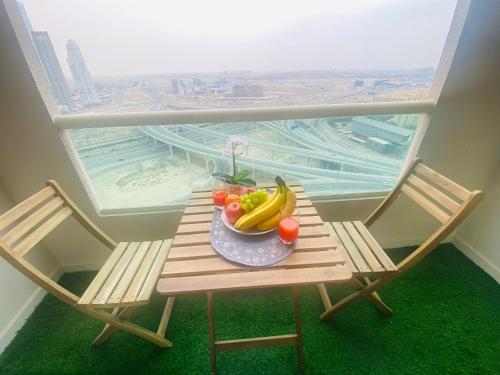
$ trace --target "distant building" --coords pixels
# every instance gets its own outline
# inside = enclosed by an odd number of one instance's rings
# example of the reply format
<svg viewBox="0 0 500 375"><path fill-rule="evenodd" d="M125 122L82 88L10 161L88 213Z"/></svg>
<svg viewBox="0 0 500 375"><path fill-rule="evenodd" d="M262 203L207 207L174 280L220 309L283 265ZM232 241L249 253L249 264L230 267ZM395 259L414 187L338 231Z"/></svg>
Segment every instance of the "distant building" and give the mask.
<svg viewBox="0 0 500 375"><path fill-rule="evenodd" d="M385 79L380 79L382 80L375 80L373 84L373 87L376 87L385 85L389 84L389 80Z"/></svg>
<svg viewBox="0 0 500 375"><path fill-rule="evenodd" d="M374 101L381 102L410 101L419 100L424 97L425 91L421 90L412 90L410 91L396 91L387 93L383 93L378 95L374 98ZM415 129L419 122L422 117L421 114L413 113L411 114L400 114L393 116L389 122L398 125L402 127L408 128Z"/></svg>
<svg viewBox="0 0 500 375"><path fill-rule="evenodd" d="M216 88L222 91L231 90L232 84L231 80L227 78L223 77L222 76L219 80L215 81L215 85L214 83L215 88Z"/></svg>
<svg viewBox="0 0 500 375"><path fill-rule="evenodd" d="M264 95L263 91L263 87L260 85L234 85L232 91L232 95L236 97L263 97Z"/></svg>
<svg viewBox="0 0 500 375"><path fill-rule="evenodd" d="M366 117L355 117L351 119L350 130L352 131L353 139L376 151L384 153L396 153L407 145L410 141L414 131Z"/></svg>
<svg viewBox="0 0 500 375"><path fill-rule="evenodd" d="M196 94L204 94L207 90L207 86L205 82L200 79L196 78L194 78L192 82L192 84L193 92Z"/></svg>
<svg viewBox="0 0 500 375"><path fill-rule="evenodd" d="M354 87L363 87L364 85L364 81L362 80L355 80L354 83Z"/></svg>
<svg viewBox="0 0 500 375"><path fill-rule="evenodd" d="M71 94L53 47L50 37L46 31L34 31L31 33L33 42L43 69L54 97L59 105L67 107L68 110L72 109L73 105Z"/></svg>
<svg viewBox="0 0 500 375"><path fill-rule="evenodd" d="M179 94L180 91L179 86L179 80L177 79L172 79L171 81L172 89L172 93L175 94Z"/></svg>
<svg viewBox="0 0 500 375"><path fill-rule="evenodd" d="M100 100L93 82L78 44L72 40L68 40L66 44L67 54L67 61L75 81L77 90L79 94L81 103L86 106L95 105L100 103Z"/></svg>

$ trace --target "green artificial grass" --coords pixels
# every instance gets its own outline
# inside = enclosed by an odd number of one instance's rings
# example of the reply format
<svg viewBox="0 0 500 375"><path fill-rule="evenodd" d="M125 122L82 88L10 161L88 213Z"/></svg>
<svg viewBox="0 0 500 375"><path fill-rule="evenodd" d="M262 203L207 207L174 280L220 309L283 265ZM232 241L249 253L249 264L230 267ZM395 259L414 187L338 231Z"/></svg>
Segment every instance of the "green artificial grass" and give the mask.
<svg viewBox="0 0 500 375"><path fill-rule="evenodd" d="M380 294L396 314L387 318L367 301L356 302L326 322L318 321L323 306L315 286L301 287L306 374L427 374L500 374L500 286L452 246L445 243L410 271L384 288ZM118 332L100 347L91 347L90 343L102 328L102 324L50 296L44 299L0 358L0 375L60 374L208 374L210 367L206 299L203 294L177 297L167 334L175 345L169 349L161 349L128 333ZM215 294L216 339L227 339L291 333L294 329L292 297L289 288L246 292ZM218 370L220 374L296 374L296 353L294 347L281 347L218 353ZM138 310L132 320L155 331L163 309L164 297L155 295L150 304ZM60 283L76 293L82 293L95 273L81 272L64 275ZM348 286L329 286L330 297L337 298L352 291ZM407 248L394 250L390 253L397 261L411 250Z"/></svg>

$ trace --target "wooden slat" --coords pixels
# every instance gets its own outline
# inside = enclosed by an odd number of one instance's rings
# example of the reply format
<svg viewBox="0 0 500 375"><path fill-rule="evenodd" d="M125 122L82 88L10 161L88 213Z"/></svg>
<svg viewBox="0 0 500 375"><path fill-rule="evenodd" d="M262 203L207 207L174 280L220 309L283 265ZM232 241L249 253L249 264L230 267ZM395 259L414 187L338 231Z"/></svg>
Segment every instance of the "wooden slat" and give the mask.
<svg viewBox="0 0 500 375"><path fill-rule="evenodd" d="M338 237L341 241L346 252L348 252L352 260L358 271L363 273L367 273L371 271L358 249L349 236L346 231L342 224L338 222L333 222L332 225Z"/></svg>
<svg viewBox="0 0 500 375"><path fill-rule="evenodd" d="M356 228L365 241L370 247L372 251L386 270L392 272L397 270L397 268L392 261L365 226L362 222L358 221L352 222Z"/></svg>
<svg viewBox="0 0 500 375"><path fill-rule="evenodd" d="M215 347L216 351L226 351L259 348L266 347L292 346L297 344L297 334L289 334L287 335L281 335L265 337L261 337L242 339L215 341Z"/></svg>
<svg viewBox="0 0 500 375"><path fill-rule="evenodd" d="M181 219L181 224L189 224L200 223L211 222L213 218L213 209L208 213L204 213L193 215L184 215ZM309 207L301 207L300 212L301 220L309 216L317 216L318 214L314 206ZM308 219L305 219L307 223Z"/></svg>
<svg viewBox="0 0 500 375"><path fill-rule="evenodd" d="M109 297L113 292L116 286L119 282L138 248L140 243L138 242L130 242L127 247L124 253L120 258L109 276L104 284L94 299L92 305L106 306Z"/></svg>
<svg viewBox="0 0 500 375"><path fill-rule="evenodd" d="M129 304L135 302L141 291L145 281L151 269L158 254L162 241L154 241L151 245L141 265L127 291L124 296L122 300L122 304Z"/></svg>
<svg viewBox="0 0 500 375"><path fill-rule="evenodd" d="M72 210L68 207L64 207L37 228L21 241L13 250L17 255L22 256L25 254L53 230L69 216L72 214Z"/></svg>
<svg viewBox="0 0 500 375"><path fill-rule="evenodd" d="M192 215L196 215L208 213L213 213L214 207L215 206L187 206L184 211L183 216Z"/></svg>
<svg viewBox="0 0 500 375"><path fill-rule="evenodd" d="M55 194L55 190L51 187L46 187L17 205L11 209L0 216L0 230L1 230L21 217L36 206Z"/></svg>
<svg viewBox="0 0 500 375"><path fill-rule="evenodd" d="M131 284L131 283L139 269L142 262L147 252L151 245L151 241L147 241L141 243L139 247L118 283L113 292L107 300L107 304L116 304L120 303Z"/></svg>
<svg viewBox="0 0 500 375"><path fill-rule="evenodd" d="M373 272L383 272L384 270L383 266L379 262L378 260L372 252L369 246L365 242L354 226L351 222L343 222L342 224L366 262Z"/></svg>
<svg viewBox="0 0 500 375"><path fill-rule="evenodd" d="M352 261L351 257L350 256L345 249L340 239L337 234L333 228L332 223L325 223L324 226L328 231L330 235L330 239L336 244L336 248L342 255L343 256L346 263L352 271L353 272L357 274L358 270Z"/></svg>
<svg viewBox="0 0 500 375"><path fill-rule="evenodd" d="M194 215L183 215L181 219L181 224L187 224L202 223L211 222L213 218L213 212L209 212L211 213L206 213Z"/></svg>
<svg viewBox="0 0 500 375"><path fill-rule="evenodd" d="M182 224L178 226L177 232L178 234L201 233L208 232L211 230L212 222L207 222L205 223ZM322 219L318 216L308 216L302 217L301 215L300 220L300 227L319 225L323 223Z"/></svg>
<svg viewBox="0 0 500 375"><path fill-rule="evenodd" d="M451 217L435 204L427 198L413 188L409 184L405 184L401 187L401 191L404 193L416 203L428 212L439 221L444 224Z"/></svg>
<svg viewBox="0 0 500 375"><path fill-rule="evenodd" d="M185 247L177 247L173 246L170 250L168 257L169 260L183 260L205 258L218 256L210 244L206 245L202 245ZM306 251L313 251L335 249L337 245L328 237L313 237L311 238L299 238L296 245L295 252Z"/></svg>
<svg viewBox="0 0 500 375"><path fill-rule="evenodd" d="M419 189L451 212L453 213L460 208L460 204L455 201L451 198L436 188L420 178L415 175L408 176L408 181L415 187Z"/></svg>
<svg viewBox="0 0 500 375"><path fill-rule="evenodd" d="M106 280L127 247L128 243L126 242L120 242L115 250L111 254L90 284L79 300L77 304L90 305L97 294Z"/></svg>
<svg viewBox="0 0 500 375"><path fill-rule="evenodd" d="M220 257L207 258L191 260L171 261L166 262L162 272L162 277L171 277L201 275L215 273L240 272L247 272L253 269L247 267L243 267L227 261ZM311 267L332 265L339 264L343 264L344 260L338 251L330 250L332 251L302 252L294 252L284 260L277 264L269 266L273 268L279 267L283 268L300 267Z"/></svg>
<svg viewBox="0 0 500 375"><path fill-rule="evenodd" d="M416 172L425 177L447 191L463 201L467 199L471 192L464 188L453 181L420 163L415 168Z"/></svg>
<svg viewBox="0 0 500 375"><path fill-rule="evenodd" d="M173 244L175 246L182 246L201 245L210 243L209 232L204 233L190 234L182 234L176 235ZM313 237L328 236L327 230L321 226L313 226L309 227L301 227L299 230L299 238Z"/></svg>
<svg viewBox="0 0 500 375"><path fill-rule="evenodd" d="M151 295L155 285L159 277L161 271L163 267L169 251L172 241L173 240L168 239L163 241L157 256L149 274L137 299L139 301L149 301Z"/></svg>
<svg viewBox="0 0 500 375"><path fill-rule="evenodd" d="M330 283L348 280L352 277L352 273L347 266L330 266L328 267L320 267L289 269L273 269L260 271L236 273L167 278L160 278L157 287L157 291L162 294L169 295L214 291L238 290L245 289L275 287L290 286L325 283Z"/></svg>
<svg viewBox="0 0 500 375"><path fill-rule="evenodd" d="M117 246L116 242L112 240L109 236L93 223L77 205L73 201L64 191L55 180L52 180L47 181L47 185L54 189L59 196L65 201L65 205L71 208L73 212L74 218L94 236L110 249L113 250Z"/></svg>
<svg viewBox="0 0 500 375"><path fill-rule="evenodd" d="M205 206L207 205L212 206L213 204L213 199L214 198L211 197L207 198L199 198L191 199L188 204L188 206ZM300 206L300 201L303 200L308 200L308 196L304 193L297 193L296 195L297 201L297 205Z"/></svg>
<svg viewBox="0 0 500 375"><path fill-rule="evenodd" d="M51 200L14 227L1 239L4 241L10 246L16 241L31 230L37 225L45 219L57 209L64 204L63 200L58 197Z"/></svg>

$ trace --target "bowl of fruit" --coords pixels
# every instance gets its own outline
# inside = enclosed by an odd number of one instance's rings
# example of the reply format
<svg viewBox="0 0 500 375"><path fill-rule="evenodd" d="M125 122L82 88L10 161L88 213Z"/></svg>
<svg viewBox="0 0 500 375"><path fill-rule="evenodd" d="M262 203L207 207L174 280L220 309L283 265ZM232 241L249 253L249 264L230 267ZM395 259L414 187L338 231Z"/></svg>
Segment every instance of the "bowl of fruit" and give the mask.
<svg viewBox="0 0 500 375"><path fill-rule="evenodd" d="M240 196L233 194L228 195L226 198L225 206L221 213L221 219L226 227L235 232L246 235L258 235L270 232L276 229L279 225L281 214L281 207L286 204L295 207L296 203L296 198L295 193L289 188L281 177L277 176L276 179L277 186L274 190L260 189L256 190L252 189Z"/></svg>

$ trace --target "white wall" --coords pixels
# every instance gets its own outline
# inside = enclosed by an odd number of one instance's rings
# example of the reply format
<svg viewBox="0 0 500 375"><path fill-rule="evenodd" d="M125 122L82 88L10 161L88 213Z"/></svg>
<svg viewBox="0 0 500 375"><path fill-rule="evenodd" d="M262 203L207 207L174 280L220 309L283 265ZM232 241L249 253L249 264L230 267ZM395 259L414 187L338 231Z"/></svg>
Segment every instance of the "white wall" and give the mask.
<svg viewBox="0 0 500 375"><path fill-rule="evenodd" d="M15 201L21 201L42 187L48 178L56 179L84 211L115 239L124 240L160 239L173 236L181 214L150 214L103 218L97 216L73 168L38 90L7 17L5 6L0 3L0 108L0 179L4 182L6 190ZM483 187L492 174L500 155L499 97L500 77L498 73L500 38L500 7L496 0L473 1L458 48L440 98L419 154L430 166L449 176L470 189ZM384 245L393 246L419 243L438 224L403 198L398 206L388 212L374 228L375 234ZM63 229L44 242L61 265L69 270L94 268L104 260L109 253L100 246L74 223L68 222ZM329 220L356 219L365 217L379 201L371 199L337 202L319 205L318 209L323 218Z"/></svg>
<svg viewBox="0 0 500 375"><path fill-rule="evenodd" d="M454 244L468 256L478 265L484 269L500 283L500 160L492 177L484 189L486 195L483 203L459 229L454 239Z"/></svg>
<svg viewBox="0 0 500 375"><path fill-rule="evenodd" d="M0 354L22 326L33 310L46 293L35 284L21 274L0 257ZM51 254L42 244L31 251L27 259L40 270L46 274L58 278L60 275L58 264L55 259ZM12 201L8 196L0 182L0 215L14 205Z"/></svg>

